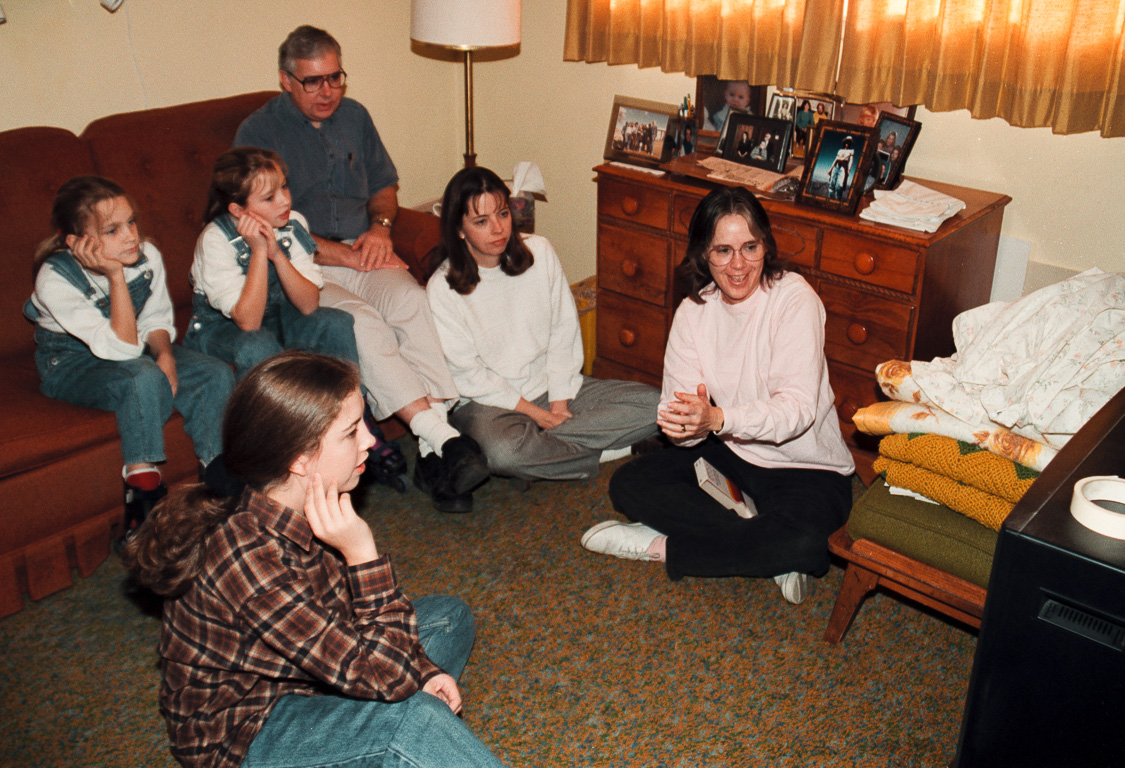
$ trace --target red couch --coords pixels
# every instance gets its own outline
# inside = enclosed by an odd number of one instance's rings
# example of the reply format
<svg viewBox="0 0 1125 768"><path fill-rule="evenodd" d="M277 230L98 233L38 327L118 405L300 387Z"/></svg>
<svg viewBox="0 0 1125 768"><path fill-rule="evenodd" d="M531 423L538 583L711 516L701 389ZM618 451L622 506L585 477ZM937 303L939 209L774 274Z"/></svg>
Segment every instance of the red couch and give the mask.
<svg viewBox="0 0 1125 768"><path fill-rule="evenodd" d="M122 509L121 456L113 413L68 405L42 396L33 359L33 327L20 312L32 288L31 259L36 245L49 234L50 209L56 189L66 180L80 174L99 174L117 181L134 197L141 229L163 252L181 340L190 313L191 291L188 277L195 241L201 229L211 168L216 158L228 147L240 122L276 93L257 93L109 116L93 121L80 136L56 127L29 127L0 132L0 357L0 555L0 618L22 609L24 592L35 600L71 585L73 568L86 577L107 557L113 528L120 524ZM396 250L421 282L428 276L430 251L438 243L437 217L401 208L393 232ZM177 414L164 429L168 460L163 472L170 483L195 475L195 455ZM403 432L400 424L384 425L391 438Z"/></svg>

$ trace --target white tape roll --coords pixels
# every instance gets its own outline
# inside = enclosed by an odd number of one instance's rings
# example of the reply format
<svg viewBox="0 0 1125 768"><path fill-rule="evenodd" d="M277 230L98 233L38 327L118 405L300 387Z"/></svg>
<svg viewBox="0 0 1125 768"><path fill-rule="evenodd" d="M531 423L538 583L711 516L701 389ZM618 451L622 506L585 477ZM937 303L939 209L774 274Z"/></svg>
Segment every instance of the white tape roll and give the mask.
<svg viewBox="0 0 1125 768"><path fill-rule="evenodd" d="M1075 485L1070 510L1075 519L1088 528L1103 535L1118 539L1125 539L1125 481L1116 476L1093 476L1079 480Z"/></svg>

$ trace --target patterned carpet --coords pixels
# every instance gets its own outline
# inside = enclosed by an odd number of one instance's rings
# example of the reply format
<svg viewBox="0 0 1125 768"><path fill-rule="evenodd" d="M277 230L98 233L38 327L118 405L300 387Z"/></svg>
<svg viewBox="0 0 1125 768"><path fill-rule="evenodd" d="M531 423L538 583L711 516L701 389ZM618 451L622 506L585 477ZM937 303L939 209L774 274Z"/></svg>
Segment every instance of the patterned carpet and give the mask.
<svg viewBox="0 0 1125 768"><path fill-rule="evenodd" d="M478 492L473 515L445 516L431 510L416 490L401 495L383 486L369 489L363 504L381 550L391 553L408 596L445 592L467 599L477 616L479 640L462 681L466 721L509 766L685 767L696 766L946 766L953 757L975 644L974 634L880 593L867 600L841 645L827 646L822 637L843 570L834 567L824 579L811 583L811 598L799 607L785 603L773 581L736 579L668 581L658 564L623 561L585 552L577 541L586 527L612 515L604 487L617 463L603 466L602 477L591 481L535 485L524 494L495 479ZM154 650L160 627L154 609L127 596L121 567L111 559L89 578L0 622L0 766L172 766L155 700L159 677Z"/></svg>

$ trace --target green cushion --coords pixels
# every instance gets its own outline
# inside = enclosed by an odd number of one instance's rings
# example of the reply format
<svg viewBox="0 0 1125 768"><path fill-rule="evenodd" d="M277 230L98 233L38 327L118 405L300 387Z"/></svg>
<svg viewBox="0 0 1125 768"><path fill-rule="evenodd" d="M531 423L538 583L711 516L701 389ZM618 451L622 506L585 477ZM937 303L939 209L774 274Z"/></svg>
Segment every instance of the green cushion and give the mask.
<svg viewBox="0 0 1125 768"><path fill-rule="evenodd" d="M998 533L963 515L946 507L891 494L882 478L877 478L870 488L854 503L848 523L849 534L854 539L864 538L887 547L911 558L940 569L986 588Z"/></svg>

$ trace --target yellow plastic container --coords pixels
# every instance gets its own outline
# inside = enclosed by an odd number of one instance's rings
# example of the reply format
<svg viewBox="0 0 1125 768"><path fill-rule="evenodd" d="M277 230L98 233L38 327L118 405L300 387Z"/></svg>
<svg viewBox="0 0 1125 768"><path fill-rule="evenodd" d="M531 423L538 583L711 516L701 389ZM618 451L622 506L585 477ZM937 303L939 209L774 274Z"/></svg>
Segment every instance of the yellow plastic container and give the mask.
<svg viewBox="0 0 1125 768"><path fill-rule="evenodd" d="M593 362L596 355L596 276L590 276L576 283L571 286L577 309L584 354L584 362L582 371L584 375L591 376Z"/></svg>

